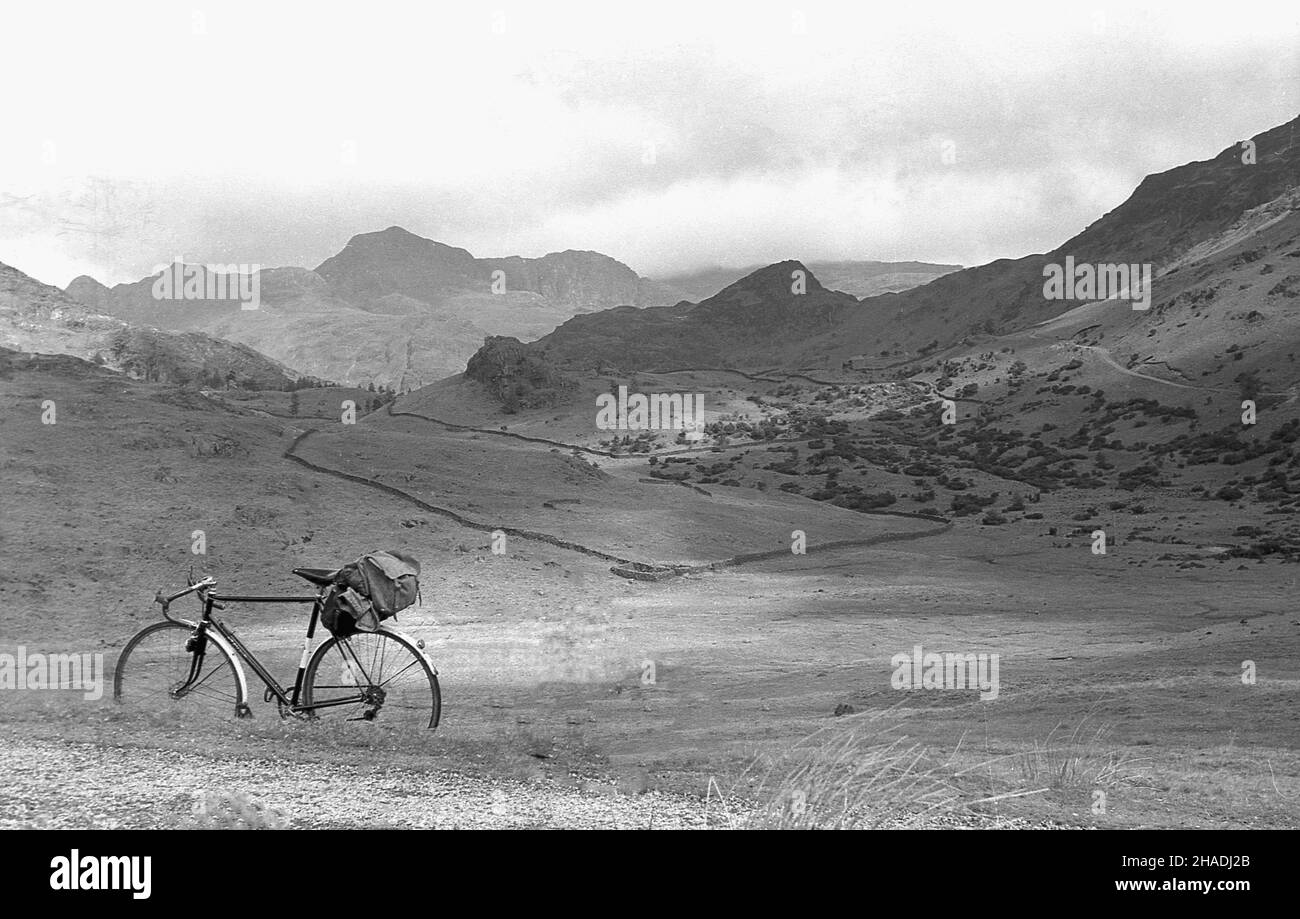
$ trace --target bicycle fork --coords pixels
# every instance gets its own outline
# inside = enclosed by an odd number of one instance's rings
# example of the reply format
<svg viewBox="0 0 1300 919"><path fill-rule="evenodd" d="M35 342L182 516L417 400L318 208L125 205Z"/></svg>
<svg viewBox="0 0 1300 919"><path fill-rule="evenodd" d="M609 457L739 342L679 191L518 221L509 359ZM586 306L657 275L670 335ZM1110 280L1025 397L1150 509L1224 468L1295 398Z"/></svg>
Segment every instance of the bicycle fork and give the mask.
<svg viewBox="0 0 1300 919"><path fill-rule="evenodd" d="M169 690L169 696L175 700L181 699L203 681L200 679L209 639L207 632L209 623L205 620L196 625L194 633L186 640L185 649L191 656L189 673L185 681ZM244 687L240 692L246 696L246 681L237 656L228 651L235 678L240 687ZM236 717L251 717L251 709L246 700L236 704Z"/></svg>
<svg viewBox="0 0 1300 919"><path fill-rule="evenodd" d="M186 641L185 649L191 656L189 674L183 683L171 689L168 694L174 699L181 699L195 683L202 669L202 665L206 654L207 639L206 634L206 625L202 623Z"/></svg>

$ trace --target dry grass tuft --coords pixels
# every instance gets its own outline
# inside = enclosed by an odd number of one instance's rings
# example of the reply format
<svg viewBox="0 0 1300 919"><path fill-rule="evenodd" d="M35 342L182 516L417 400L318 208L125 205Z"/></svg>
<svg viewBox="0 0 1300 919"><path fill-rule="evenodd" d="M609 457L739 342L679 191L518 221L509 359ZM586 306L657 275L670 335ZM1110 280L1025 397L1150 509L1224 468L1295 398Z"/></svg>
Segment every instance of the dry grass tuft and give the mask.
<svg viewBox="0 0 1300 919"><path fill-rule="evenodd" d="M875 714L853 719L849 726L822 729L796 743L787 751L774 757L760 757L741 778L758 777L752 792L760 804L742 823L748 828L829 829L922 827L939 815L958 809L964 795L955 783L949 762L935 761L922 746L895 735L894 726L877 727Z"/></svg>
<svg viewBox="0 0 1300 919"><path fill-rule="evenodd" d="M1134 784L1145 776L1150 758L1118 751L1113 748L1111 739L1112 725L1094 723L1090 715L1084 715L1067 735L1065 722L1059 723L1042 743L1035 742L1034 749L1017 757L1018 772L1023 781L1036 785L1044 785L1052 789L1100 788L1123 784Z"/></svg>
<svg viewBox="0 0 1300 919"><path fill-rule="evenodd" d="M962 741L946 757L938 758L927 748L896 733L898 725L880 723L886 711L853 717L848 725L839 724L814 732L781 754L757 757L736 783L747 783L756 807L742 818L732 818L722 795L726 825L741 828L818 829L865 829L1016 825L1017 818L989 812L989 805L1013 799L1033 798L1063 789L1104 787L1140 781L1147 758L1120 752L1111 746L1109 725L1094 726L1087 715L1067 734L1063 723L1029 751L989 758L957 767Z"/></svg>

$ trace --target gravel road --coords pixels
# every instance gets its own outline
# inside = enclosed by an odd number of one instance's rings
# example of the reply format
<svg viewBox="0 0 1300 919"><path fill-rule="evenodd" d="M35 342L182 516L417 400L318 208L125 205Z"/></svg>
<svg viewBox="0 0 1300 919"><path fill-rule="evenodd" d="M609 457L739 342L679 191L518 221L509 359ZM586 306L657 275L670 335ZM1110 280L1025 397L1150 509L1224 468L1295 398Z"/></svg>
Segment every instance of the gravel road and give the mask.
<svg viewBox="0 0 1300 919"><path fill-rule="evenodd" d="M414 772L388 768L369 770L330 764L289 763L235 756L217 758L169 751L78 743L0 740L0 771L7 779L0 791L0 828L146 828L195 826L237 812L227 795L234 792L263 809L264 822L286 821L291 828L407 827L412 828L705 828L705 810L699 799L653 792L636 795L616 794L613 787L563 788L544 782L532 783L480 778L448 772ZM717 827L720 815L715 802L710 823Z"/></svg>

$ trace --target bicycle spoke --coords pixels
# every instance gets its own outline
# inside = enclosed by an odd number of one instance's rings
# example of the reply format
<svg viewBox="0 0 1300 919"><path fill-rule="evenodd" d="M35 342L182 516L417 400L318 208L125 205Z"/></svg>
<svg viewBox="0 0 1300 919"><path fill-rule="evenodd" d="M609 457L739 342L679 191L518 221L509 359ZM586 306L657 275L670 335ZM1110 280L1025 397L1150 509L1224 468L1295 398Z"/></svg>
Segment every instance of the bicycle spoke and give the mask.
<svg viewBox="0 0 1300 919"><path fill-rule="evenodd" d="M219 668L209 667L207 673L198 680L193 683L187 691L188 692L194 691L201 686L219 672Z"/></svg>
<svg viewBox="0 0 1300 919"><path fill-rule="evenodd" d="M394 674L386 680L383 680L379 685L383 686L391 682L411 668L420 666L418 661L413 659L408 663L401 670Z"/></svg>
<svg viewBox="0 0 1300 919"><path fill-rule="evenodd" d="M160 708L168 707L198 715L232 716L243 699L232 662L216 643L208 643L199 673L190 684L195 655L185 648L193 633L192 628L171 622L147 628L134 638L123 653L115 673L115 695L121 702L142 707Z"/></svg>
<svg viewBox="0 0 1300 919"><path fill-rule="evenodd" d="M430 727L435 723L440 709L440 700L434 676L416 650L394 635L381 631L360 633L334 640L313 658L307 675L304 702L309 705L337 701L341 691L358 693L356 701L311 710L322 720L371 721L379 724ZM341 685L327 669L332 666L341 666L339 679L350 682Z"/></svg>
<svg viewBox="0 0 1300 919"><path fill-rule="evenodd" d="M343 639L339 644L339 653L344 662L346 672L352 673L353 663L366 683L372 682L368 672L361 662L360 657L350 639ZM347 651L343 650L345 645Z"/></svg>

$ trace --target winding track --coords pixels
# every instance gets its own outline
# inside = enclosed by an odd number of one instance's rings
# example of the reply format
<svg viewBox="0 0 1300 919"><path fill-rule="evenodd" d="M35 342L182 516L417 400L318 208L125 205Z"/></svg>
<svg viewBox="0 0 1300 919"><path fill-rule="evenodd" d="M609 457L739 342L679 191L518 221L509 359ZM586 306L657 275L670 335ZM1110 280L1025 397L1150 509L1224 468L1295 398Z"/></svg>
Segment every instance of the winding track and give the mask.
<svg viewBox="0 0 1300 919"><path fill-rule="evenodd" d="M1141 373L1125 367L1114 360L1109 350L1103 347L1073 342L1067 342L1074 348L1095 352L1107 365L1126 375L1148 381L1183 389L1221 394L1239 392L1230 388L1201 386L1197 385L1180 383ZM1261 392L1260 395L1294 398L1296 394L1289 392Z"/></svg>
<svg viewBox="0 0 1300 919"><path fill-rule="evenodd" d="M451 509L434 505L391 485L366 477L319 465L299 456L294 450L319 429L312 428L298 435L283 453L284 458L311 470L377 489L407 501L426 511L452 520L463 526L482 532L502 531L512 537L541 542L613 562L612 571L620 576L640 580L654 580L730 567L787 556L790 550L783 549L743 554L700 565L668 565L625 558L549 534L473 520ZM858 511L863 514L922 520L940 525L921 531L884 533L862 538L842 540L807 547L808 554L845 548L866 547L892 542L908 541L942 534L952 529L954 523L942 517L896 511ZM390 406L386 406L390 414L408 415L456 429L538 443L567 449L582 450L580 446L487 429L457 426L414 413L403 412L393 413ZM685 452L700 452L694 448Z"/></svg>
<svg viewBox="0 0 1300 919"><path fill-rule="evenodd" d="M1051 342L1079 350L1092 352L1111 368L1127 376L1142 380L1180 389L1218 394L1232 394L1240 391L1230 388L1204 386L1174 381L1136 371L1117 362L1108 348L1074 341L1073 337L1096 326L1091 326L1072 332L1069 337L1046 338L1037 329L1058 321L1067 313L1039 323L1034 327L1024 330L1032 340ZM1297 398L1296 386L1293 382L1291 389L1283 392L1260 392L1263 396L1286 397L1289 403ZM1096 305L1090 302L1077 308L1082 309Z"/></svg>

